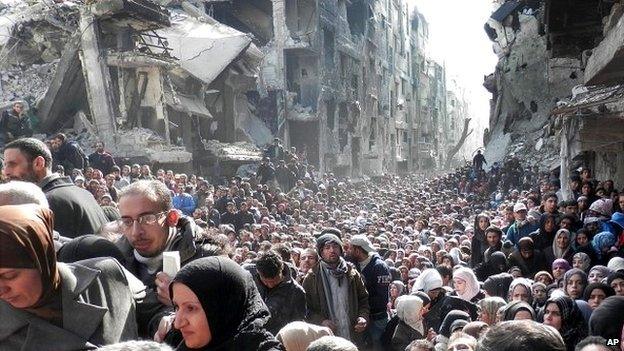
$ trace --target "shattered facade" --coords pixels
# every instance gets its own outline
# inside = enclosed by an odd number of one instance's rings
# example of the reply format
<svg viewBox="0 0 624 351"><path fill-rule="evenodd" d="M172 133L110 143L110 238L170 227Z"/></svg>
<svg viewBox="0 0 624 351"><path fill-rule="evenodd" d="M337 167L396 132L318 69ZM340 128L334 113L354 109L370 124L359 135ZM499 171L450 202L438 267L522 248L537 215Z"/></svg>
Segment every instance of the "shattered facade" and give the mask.
<svg viewBox="0 0 624 351"><path fill-rule="evenodd" d="M620 53L624 39L623 7L620 1L573 1L551 0L544 1L500 1L499 7L485 25L486 34L492 39L494 51L499 55L499 62L494 73L485 78L484 86L492 93L490 127L485 136L486 158L493 161L500 160L508 154L524 157L530 163L538 164L549 169L560 169L562 186L566 186L569 172L582 166L592 167L598 179L614 179L621 188L624 176L624 142L621 137L623 117L621 106L622 98L618 92L624 60Z"/></svg>
<svg viewBox="0 0 624 351"><path fill-rule="evenodd" d="M355 176L432 169L446 162L446 153L458 139L455 126L467 116L466 102L457 93L448 91L445 68L431 59L427 49L428 23L419 11L410 11L406 0L261 0L193 1L106 0L96 2L42 1L35 4L12 0L19 3L8 10L13 22L0 22L0 31L11 33L1 48L7 58L0 63L3 72L0 90L4 101L27 97L43 133L72 129L88 151L93 141L100 139L119 157L169 165L192 163L194 170L212 169L215 163L225 162L229 168L251 161L249 156L278 136L286 145L305 152L308 161L320 170ZM37 87L19 89L21 79L31 76ZM224 149L233 142L244 142L226 153ZM29 45L15 45L16 40L28 41Z"/></svg>

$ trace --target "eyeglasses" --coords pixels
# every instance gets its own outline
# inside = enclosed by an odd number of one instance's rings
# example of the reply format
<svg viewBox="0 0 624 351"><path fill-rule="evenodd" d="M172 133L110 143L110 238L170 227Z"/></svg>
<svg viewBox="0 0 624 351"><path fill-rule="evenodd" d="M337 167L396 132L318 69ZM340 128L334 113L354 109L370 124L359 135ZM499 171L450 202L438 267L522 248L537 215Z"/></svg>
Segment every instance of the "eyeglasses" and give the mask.
<svg viewBox="0 0 624 351"><path fill-rule="evenodd" d="M135 219L128 217L124 217L118 220L123 229L128 229L133 226L135 221L139 223L139 225L152 225L156 223L162 215L166 213L167 211L156 213L151 213L142 215Z"/></svg>

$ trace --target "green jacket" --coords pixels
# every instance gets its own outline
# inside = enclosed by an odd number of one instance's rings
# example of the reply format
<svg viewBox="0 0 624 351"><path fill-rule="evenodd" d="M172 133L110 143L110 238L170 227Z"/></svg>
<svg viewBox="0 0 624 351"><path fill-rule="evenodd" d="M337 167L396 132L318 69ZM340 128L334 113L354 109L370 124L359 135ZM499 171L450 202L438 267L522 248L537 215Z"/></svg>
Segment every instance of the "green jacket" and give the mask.
<svg viewBox="0 0 624 351"><path fill-rule="evenodd" d="M348 290L349 296L348 300L349 306L349 316L351 324L351 334L354 338L353 342L357 344L361 345L363 341L363 333L355 333L353 330L357 322L358 317L363 317L370 324L369 313L369 309L368 294L361 276L359 272L350 264L349 264L346 276L348 284ZM320 325L325 320L331 319L323 285L322 277L320 274L320 264L317 263L309 272L304 279L302 284L306 294L306 302L308 310L307 321L313 324Z"/></svg>

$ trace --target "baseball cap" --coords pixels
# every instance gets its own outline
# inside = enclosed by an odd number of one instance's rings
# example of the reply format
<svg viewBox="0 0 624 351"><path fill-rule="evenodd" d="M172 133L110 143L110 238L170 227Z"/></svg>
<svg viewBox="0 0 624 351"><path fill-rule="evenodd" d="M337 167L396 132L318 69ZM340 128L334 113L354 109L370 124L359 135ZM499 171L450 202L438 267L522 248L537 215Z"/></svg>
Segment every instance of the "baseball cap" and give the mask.
<svg viewBox="0 0 624 351"><path fill-rule="evenodd" d="M364 235L356 234L358 235L355 235L351 238L350 243L352 246L356 246L360 247L369 253L375 251L375 249L369 239Z"/></svg>
<svg viewBox="0 0 624 351"><path fill-rule="evenodd" d="M513 208L514 213L517 212L522 211L522 210L526 211L528 210L525 204L521 202L519 202L515 204Z"/></svg>

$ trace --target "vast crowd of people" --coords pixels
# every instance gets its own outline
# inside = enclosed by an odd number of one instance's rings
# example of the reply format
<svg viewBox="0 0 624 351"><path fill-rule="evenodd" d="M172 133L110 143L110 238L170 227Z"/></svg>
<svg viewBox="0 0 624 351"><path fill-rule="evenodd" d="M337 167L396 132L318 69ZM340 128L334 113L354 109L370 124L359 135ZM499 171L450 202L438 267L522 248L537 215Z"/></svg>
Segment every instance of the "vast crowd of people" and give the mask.
<svg viewBox="0 0 624 351"><path fill-rule="evenodd" d="M225 179L180 173L138 164L118 165L103 143L96 143L94 154L88 155L61 133L44 142L31 138L18 138L5 145L0 203L0 350L290 350L619 350L624 332L624 193L618 193L612 180L593 179L591 169L583 168L568 179L524 165L515 157L484 169L485 158L436 178L425 179L414 175L392 175L354 180L316 172L295 149L284 148L277 139L268 149L254 176ZM561 191L561 182L568 182L568 191Z"/></svg>

